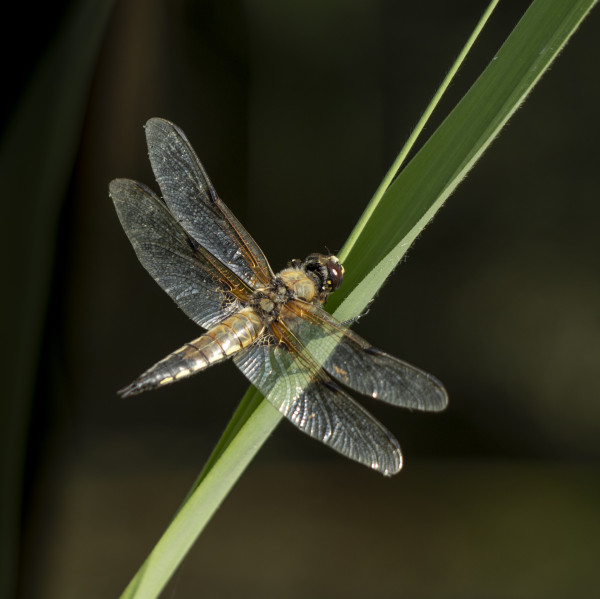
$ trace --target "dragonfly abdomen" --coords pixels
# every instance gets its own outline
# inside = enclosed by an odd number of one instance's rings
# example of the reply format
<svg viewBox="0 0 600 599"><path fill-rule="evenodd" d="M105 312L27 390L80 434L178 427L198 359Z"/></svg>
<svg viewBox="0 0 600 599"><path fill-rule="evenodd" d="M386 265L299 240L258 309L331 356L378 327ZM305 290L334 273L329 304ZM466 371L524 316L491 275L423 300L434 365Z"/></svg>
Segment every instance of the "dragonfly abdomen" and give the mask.
<svg viewBox="0 0 600 599"><path fill-rule="evenodd" d="M164 358L146 371L131 384L118 392L124 397L162 386L190 376L207 368L212 365L229 357L254 342L262 332L264 328L264 323L261 317L251 308L246 308L229 317L198 338L184 345Z"/></svg>

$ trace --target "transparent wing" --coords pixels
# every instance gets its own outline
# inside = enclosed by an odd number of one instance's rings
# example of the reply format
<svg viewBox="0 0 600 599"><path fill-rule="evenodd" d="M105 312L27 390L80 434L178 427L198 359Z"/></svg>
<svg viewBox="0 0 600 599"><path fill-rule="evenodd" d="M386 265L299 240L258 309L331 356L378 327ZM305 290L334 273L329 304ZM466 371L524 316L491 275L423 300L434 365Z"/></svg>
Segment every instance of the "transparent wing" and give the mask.
<svg viewBox="0 0 600 599"><path fill-rule="evenodd" d="M145 129L151 164L165 201L174 217L191 237L230 269L250 287L267 284L274 276L266 258L254 240L220 199L184 133L175 125L163 119L153 118L147 122Z"/></svg>
<svg viewBox="0 0 600 599"><path fill-rule="evenodd" d="M282 315L288 327L315 359L331 376L352 390L390 404L425 411L441 411L447 406L448 398L445 388L435 377L374 347L355 333L349 330L320 307L297 300L286 304L286 313Z"/></svg>
<svg viewBox="0 0 600 599"><path fill-rule="evenodd" d="M391 477L402 468L402 456L398 442L387 429L357 403L319 367L307 360L283 328L279 328L279 323L273 323L278 339L272 336L264 336L258 343L243 350L232 359L244 374L265 396L269 402L299 429L345 456Z"/></svg>
<svg viewBox="0 0 600 599"><path fill-rule="evenodd" d="M206 329L239 309L250 290L239 278L213 258L186 234L167 209L165 203L143 184L127 179L117 179L110 182L109 191L122 225L141 263L151 275L193 321Z"/></svg>

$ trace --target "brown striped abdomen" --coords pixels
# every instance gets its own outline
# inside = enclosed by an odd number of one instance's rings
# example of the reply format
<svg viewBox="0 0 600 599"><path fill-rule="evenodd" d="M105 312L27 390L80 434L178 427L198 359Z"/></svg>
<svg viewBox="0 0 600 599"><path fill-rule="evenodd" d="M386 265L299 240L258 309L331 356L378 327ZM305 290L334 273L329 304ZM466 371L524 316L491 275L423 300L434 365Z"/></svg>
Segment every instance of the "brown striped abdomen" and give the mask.
<svg viewBox="0 0 600 599"><path fill-rule="evenodd" d="M147 370L130 385L119 391L120 395L124 397L162 386L189 376L229 357L255 341L264 329L264 323L258 314L251 308L244 308L190 343L186 344Z"/></svg>

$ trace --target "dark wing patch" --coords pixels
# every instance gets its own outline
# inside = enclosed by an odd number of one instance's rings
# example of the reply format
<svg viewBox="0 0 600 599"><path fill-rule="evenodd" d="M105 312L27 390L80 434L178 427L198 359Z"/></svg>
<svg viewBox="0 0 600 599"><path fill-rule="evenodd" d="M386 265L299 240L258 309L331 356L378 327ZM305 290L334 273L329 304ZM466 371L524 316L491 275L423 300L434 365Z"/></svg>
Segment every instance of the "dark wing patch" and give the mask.
<svg viewBox="0 0 600 599"><path fill-rule="evenodd" d="M193 242L170 213L163 201L144 185L128 179L115 179L110 184L110 195L113 200L121 223L142 265L192 320L201 326L209 328L241 307L243 301L251 291L238 277L218 263L219 270L210 261L210 256Z"/></svg>
<svg viewBox="0 0 600 599"><path fill-rule="evenodd" d="M297 300L286 305L291 316L285 321L289 328L306 347L317 363L334 378L352 390L390 404L425 411L441 411L447 406L448 398L447 393L440 381L431 375L374 347L355 333L345 328L342 324L320 307Z"/></svg>
<svg viewBox="0 0 600 599"><path fill-rule="evenodd" d="M266 285L274 276L266 258L254 240L218 196L192 147L183 132L175 125L163 119L153 118L148 121L145 127L150 161L165 201L175 218L191 237L230 269L250 287Z"/></svg>

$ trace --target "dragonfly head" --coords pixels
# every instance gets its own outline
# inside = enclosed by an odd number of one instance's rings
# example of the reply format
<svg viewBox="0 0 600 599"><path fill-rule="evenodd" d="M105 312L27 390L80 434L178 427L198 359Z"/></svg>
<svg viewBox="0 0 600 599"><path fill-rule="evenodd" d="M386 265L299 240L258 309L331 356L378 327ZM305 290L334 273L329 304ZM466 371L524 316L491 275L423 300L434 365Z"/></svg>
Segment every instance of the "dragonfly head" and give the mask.
<svg viewBox="0 0 600 599"><path fill-rule="evenodd" d="M311 254L304 260L304 269L308 272L316 276L320 287L319 292L329 293L337 290L340 286L342 282L344 273L344 268L336 256L332 255L316 254Z"/></svg>

